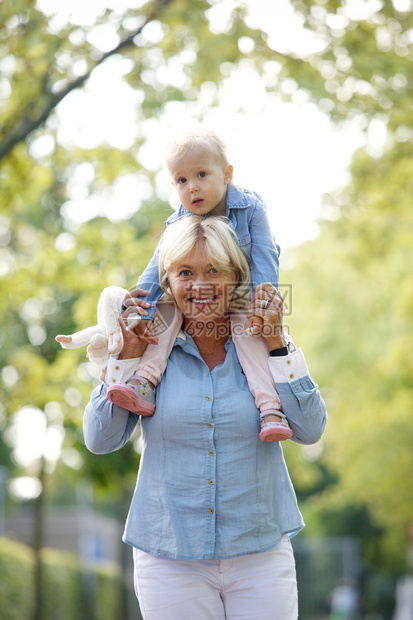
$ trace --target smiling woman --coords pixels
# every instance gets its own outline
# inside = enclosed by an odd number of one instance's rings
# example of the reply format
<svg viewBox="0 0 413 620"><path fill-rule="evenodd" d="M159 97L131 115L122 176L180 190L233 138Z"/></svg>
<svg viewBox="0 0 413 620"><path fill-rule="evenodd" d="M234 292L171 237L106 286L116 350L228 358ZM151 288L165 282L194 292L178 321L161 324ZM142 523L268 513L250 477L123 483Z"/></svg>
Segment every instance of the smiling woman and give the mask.
<svg viewBox="0 0 413 620"><path fill-rule="evenodd" d="M163 289L174 302L180 317L179 328L164 374L156 393L156 415L141 418L143 448L137 484L125 528L124 541L134 547L135 588L145 620L173 620L177 618L218 619L235 616L241 620L297 620L297 591L294 559L289 538L304 526L279 442L259 441L260 416L237 356L233 338L238 322L233 306L237 288L247 293L249 269L232 228L222 218L191 216L175 221L164 233L159 256L159 274ZM295 441L306 444L317 442L323 431L326 418L325 407L317 388L309 376L302 353L295 349L290 351L282 327L283 303L275 288L268 283L258 286L252 300L254 312L261 312L267 360ZM107 397L113 381L128 380L146 347L140 336L123 328L124 344L118 359L109 359L105 382L94 391L85 412L84 427L86 445L92 452L107 453L121 448L131 435L139 418L125 408L112 404Z"/></svg>

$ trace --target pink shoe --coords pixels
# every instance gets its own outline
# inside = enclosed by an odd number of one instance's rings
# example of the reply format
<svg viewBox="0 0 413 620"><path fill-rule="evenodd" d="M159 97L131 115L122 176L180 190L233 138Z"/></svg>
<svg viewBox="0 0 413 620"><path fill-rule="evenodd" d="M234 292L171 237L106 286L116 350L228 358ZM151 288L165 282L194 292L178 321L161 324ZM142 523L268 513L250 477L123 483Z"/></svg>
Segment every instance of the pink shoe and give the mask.
<svg viewBox="0 0 413 620"><path fill-rule="evenodd" d="M136 414L143 416L152 416L155 411L155 390L146 382L137 385L127 384L120 384L112 385L108 388L107 393L108 399L114 404Z"/></svg>
<svg viewBox="0 0 413 620"><path fill-rule="evenodd" d="M262 441L267 442L272 442L283 441L289 439L293 436L293 432L289 426L288 422L283 414L277 411L275 415L279 415L282 419L280 422L272 421L265 422L265 417L262 418L261 423L261 431L259 437Z"/></svg>

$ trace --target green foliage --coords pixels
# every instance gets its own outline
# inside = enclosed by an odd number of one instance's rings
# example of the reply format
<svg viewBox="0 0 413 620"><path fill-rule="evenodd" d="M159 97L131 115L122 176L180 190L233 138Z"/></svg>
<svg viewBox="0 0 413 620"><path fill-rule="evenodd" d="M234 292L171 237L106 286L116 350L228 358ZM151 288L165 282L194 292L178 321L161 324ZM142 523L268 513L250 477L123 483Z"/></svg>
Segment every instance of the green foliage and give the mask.
<svg viewBox="0 0 413 620"><path fill-rule="evenodd" d="M112 565L99 567L97 570L97 589L98 595L95 599L94 603L95 617L101 620L111 620L119 616L119 586L120 576L119 571L115 570Z"/></svg>
<svg viewBox="0 0 413 620"><path fill-rule="evenodd" d="M305 19L305 26L317 36L324 44L323 50L304 59L289 58L286 67L299 85L307 89L336 120L349 119L361 114L364 120L379 116L389 119L389 127L394 131L401 125L412 128L412 108L413 66L411 62L411 43L410 34L413 23L413 11L399 12L390 0L382 3L383 7L369 9L360 5L352 9L335 0L329 0L318 3L311 0L292 0L292 4Z"/></svg>
<svg viewBox="0 0 413 620"><path fill-rule="evenodd" d="M351 181L346 188L325 197L319 238L295 251L297 267L282 275L282 281L292 282L294 306L289 322L293 335L306 352L313 375L319 383L328 405L329 420L319 456L303 449L301 459L310 470L304 474L297 454L292 461L292 469L299 488L308 493L320 487L320 471L326 470L329 474L322 493L310 495L304 510L315 528L329 532L329 522L338 523L343 534L350 525L364 539L364 557L375 565L401 571L406 561L405 524L412 520L411 497L413 424L410 412L413 406L412 373L413 360L409 344L413 338L411 320L413 298L410 259L413 244L412 197L412 72L410 35L413 19L412 11L399 12L391 0L365 13L355 14L348 5L335 1L292 0L295 8L305 19L305 27L324 41L323 49L301 59L291 53L284 68L337 122L353 120L369 134L372 120L378 119L387 130L387 140L379 148L369 143L355 155L351 168ZM369 517L354 524L354 515L365 510Z"/></svg>
<svg viewBox="0 0 413 620"><path fill-rule="evenodd" d="M367 506L375 522L385 534L382 545L393 550L387 561L401 567L404 561L406 544L403 527L412 518L411 498L413 422L411 417L412 397L412 358L409 345L413 337L411 321L412 296L411 273L408 256L413 244L413 221L410 206L412 200L411 163L397 148L374 162L360 152L353 165L353 181L344 196L336 196L336 201L346 200L341 206L343 215L338 221L321 223L321 234L318 240L305 245L297 251L298 266L286 276L293 280L295 305L291 322L294 334L307 353L314 375L320 383L329 405L330 418L324 440L325 448L323 463L338 474L339 482L334 489L326 488L323 505L354 503Z"/></svg>
<svg viewBox="0 0 413 620"><path fill-rule="evenodd" d="M0 542L0 607L2 616L2 620L28 620L33 617L34 601L34 556L33 551L21 544L1 537Z"/></svg>
<svg viewBox="0 0 413 620"><path fill-rule="evenodd" d="M245 23L243 9L235 7L223 32L211 32L208 19L209 3L190 0L151 0L138 9L107 9L97 14L94 23L80 24L71 18L71 13L45 16L33 0L1 3L0 62L0 205L0 273L3 278L0 299L3 329L0 335L0 363L7 371L0 383L0 428L5 431L0 444L0 461L9 467L11 475L23 472L10 457L10 439L6 430L21 407L30 405L45 411L50 403L58 403L64 418L64 429L70 430L63 445L84 455L82 475L91 475L104 486L115 484L116 472L136 474L137 456L134 460L126 449L123 454L91 459L78 439L83 408L97 377L83 350L64 352L54 340L57 333L71 333L95 322L97 301L102 288L108 285L133 287L152 255L171 208L152 197L142 203L137 195L135 213L128 222L114 223L100 216L81 225L72 221L65 211L79 164L90 163L91 177L85 188L85 199L110 188L119 177L139 173L154 182L155 173L143 170L139 160L139 150L145 140L144 120L162 115L169 100L196 100L203 83L219 83L222 61L236 65L244 58L238 48L238 37L249 35L256 41L257 55L265 53L265 44L259 31L249 29ZM73 92L85 86L91 73L110 58L124 61L123 79L136 94L136 125L130 129L135 138L132 148L123 150L104 143L88 148L78 147L75 136L60 137L60 117L55 113L59 102ZM93 42L94 29L103 25L110 28L119 44L106 51L99 50ZM169 66L179 68L186 77L180 86L175 85L162 69ZM38 154L35 143L39 138L47 139L50 146L47 155ZM204 103L199 113L207 111Z"/></svg>
<svg viewBox="0 0 413 620"><path fill-rule="evenodd" d="M362 530L370 562L401 570L405 554L404 523L411 519L412 439L412 389L413 363L411 354L413 297L411 275L413 167L412 148L413 65L411 61L412 10L401 14L389 0L365 16L348 15L346 5L336 0L292 0L296 10L305 18L305 27L324 41L323 50L300 57L294 53L281 55L267 46L265 33L248 28L241 3L235 3L222 32L213 32L207 19L213 3L181 0L147 1L140 10L103 10L89 26L43 16L34 0L0 2L0 80L2 97L0 103L0 239L1 309L0 362L4 369L0 383L0 462L10 468L11 476L23 470L10 456L10 426L17 411L27 404L46 410L51 403L58 403L64 418L64 448L78 451L81 469L70 469L60 462L54 477L90 477L113 498L121 496L134 479L139 460L132 443L117 454L97 457L86 452L81 439L81 414L97 377L82 350L62 351L54 341L56 333L70 333L94 323L100 290L111 283L131 288L149 260L170 209L152 197L127 221L115 223L101 216L79 226L64 214L78 164L88 162L94 171L85 190L86 199L110 187L120 176L142 173L154 184L156 172L143 171L138 154L146 138L145 121L162 117L169 101L196 103L191 109L201 120L209 107L199 95L206 83L216 104L220 80L243 62L265 76L268 91L282 97L282 81L289 77L338 123L352 121L368 133L374 118L387 127L387 140L380 151L369 146L355 155L351 170L352 180L346 189L326 197L320 237L296 251L297 268L282 275L281 281L293 282L293 315L288 322L295 340L304 348L312 373L326 397L330 418L320 451L286 445L286 453L306 519L321 531L323 519L340 523L336 534ZM87 149L77 146L75 136L61 140L57 96L83 87L89 75L111 55L130 62L123 78L136 95L136 126L131 128L134 146L124 150L102 143ZM123 46L103 53L93 45L91 34L95 26L109 24ZM38 137L52 139L49 155L37 155L34 146ZM248 35L256 46L252 53L241 55L237 40ZM178 86L161 70L177 66L184 77ZM277 76L266 74L267 60L275 60L281 67ZM145 22L161 34L152 38Z"/></svg>
<svg viewBox="0 0 413 620"><path fill-rule="evenodd" d="M43 567L42 573L43 601L43 616L45 620L56 618L60 620L72 620L72 618L82 618L83 614L84 599L82 589L82 583L81 570L78 558L72 554L65 552L49 549L42 549L41 556Z"/></svg>
<svg viewBox="0 0 413 620"><path fill-rule="evenodd" d="M117 616L120 573L119 568L115 565L107 563L96 568L90 566L83 570L78 559L74 554L45 548L41 553L42 565L42 576L43 616L44 620L72 620L85 618L86 601L85 584L87 579L93 589L95 588L93 600L94 616L100 620L110 620ZM32 620L35 595L34 573L35 561L34 552L26 546L5 538L0 538L0 607L2 620Z"/></svg>

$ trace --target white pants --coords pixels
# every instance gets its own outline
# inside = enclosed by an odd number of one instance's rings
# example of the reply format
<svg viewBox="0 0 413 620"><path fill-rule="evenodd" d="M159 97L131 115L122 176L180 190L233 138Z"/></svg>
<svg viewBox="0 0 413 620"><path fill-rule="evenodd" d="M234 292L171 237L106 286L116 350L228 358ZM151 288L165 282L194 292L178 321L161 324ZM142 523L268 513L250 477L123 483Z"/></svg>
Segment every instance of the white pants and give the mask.
<svg viewBox="0 0 413 620"><path fill-rule="evenodd" d="M288 536L284 536L280 543L271 551L248 555L226 560L178 560L154 556L134 548L133 553L135 570L134 575L135 588L144 620L298 620L298 603L295 564L292 548Z"/></svg>

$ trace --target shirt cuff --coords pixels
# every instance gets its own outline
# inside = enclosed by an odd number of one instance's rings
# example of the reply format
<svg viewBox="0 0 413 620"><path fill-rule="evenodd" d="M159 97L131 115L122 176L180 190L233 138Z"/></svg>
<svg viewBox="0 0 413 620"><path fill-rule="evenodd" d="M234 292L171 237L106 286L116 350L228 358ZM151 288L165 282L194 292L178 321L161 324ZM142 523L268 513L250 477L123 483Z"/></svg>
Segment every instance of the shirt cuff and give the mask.
<svg viewBox="0 0 413 620"><path fill-rule="evenodd" d="M126 383L133 375L139 363L141 358L134 358L122 360L119 360L112 356L110 356L107 365L105 382L110 385L121 383Z"/></svg>
<svg viewBox="0 0 413 620"><path fill-rule="evenodd" d="M303 354L301 349L296 349L285 356L275 357L269 357L269 367L275 383L289 383L307 376L310 376L308 368Z"/></svg>

